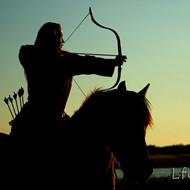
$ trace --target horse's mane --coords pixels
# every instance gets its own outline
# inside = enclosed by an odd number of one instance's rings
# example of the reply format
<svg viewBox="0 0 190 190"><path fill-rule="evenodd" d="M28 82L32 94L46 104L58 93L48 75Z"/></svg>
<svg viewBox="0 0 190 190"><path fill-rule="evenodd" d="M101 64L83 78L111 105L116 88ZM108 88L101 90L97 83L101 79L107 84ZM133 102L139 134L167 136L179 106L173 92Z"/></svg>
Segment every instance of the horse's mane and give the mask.
<svg viewBox="0 0 190 190"><path fill-rule="evenodd" d="M85 99L77 111L75 111L74 116L73 114L72 118L75 118L79 116L80 118L83 114L86 118L87 117L86 114L95 109L97 110L95 111L99 111L97 109L98 105L102 104L102 95L104 95L104 90L100 88L96 88L98 89L94 89L88 96L87 95Z"/></svg>
<svg viewBox="0 0 190 190"><path fill-rule="evenodd" d="M94 116L100 114L98 115L104 114L102 115L110 114L110 118L111 118L111 114L117 112L121 112L118 117L127 117L127 115L132 115L134 120L139 118L145 128L152 125L152 118L150 108L150 103L146 97L142 96L138 93L131 91L120 89L107 90L98 88L100 89L96 89L88 96L86 98L80 107L75 113L73 116L76 118L79 117L83 117L83 116L87 119L89 114Z"/></svg>

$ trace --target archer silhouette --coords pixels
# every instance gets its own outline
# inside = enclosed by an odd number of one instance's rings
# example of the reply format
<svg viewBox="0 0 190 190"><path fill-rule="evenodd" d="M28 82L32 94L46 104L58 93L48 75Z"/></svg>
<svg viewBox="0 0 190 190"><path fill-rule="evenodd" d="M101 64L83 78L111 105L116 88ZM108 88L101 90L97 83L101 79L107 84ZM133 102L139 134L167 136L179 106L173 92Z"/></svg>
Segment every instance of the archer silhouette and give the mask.
<svg viewBox="0 0 190 190"><path fill-rule="evenodd" d="M112 77L115 67L122 65L126 58L123 56L117 56L113 59L108 59L92 56L84 56L64 51L63 46L64 42L62 28L60 24L51 22L46 22L39 30L35 41L33 45L22 45L19 54L19 60L24 69L27 81L28 93L28 101L12 123L12 129L11 133L12 135L30 131L29 129L37 127L38 132L40 128L44 130L43 125L47 129L57 125L61 121L66 120L70 117L65 112L65 108L70 91L74 75L87 74L95 74L103 76Z"/></svg>

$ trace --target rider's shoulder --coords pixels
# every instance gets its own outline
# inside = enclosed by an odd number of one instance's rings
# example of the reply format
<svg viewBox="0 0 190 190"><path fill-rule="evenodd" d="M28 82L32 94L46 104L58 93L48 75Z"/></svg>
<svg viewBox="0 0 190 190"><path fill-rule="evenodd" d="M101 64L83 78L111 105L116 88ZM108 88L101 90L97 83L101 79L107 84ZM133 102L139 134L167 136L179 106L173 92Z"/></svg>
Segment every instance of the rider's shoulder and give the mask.
<svg viewBox="0 0 190 190"><path fill-rule="evenodd" d="M35 50L36 51L34 46L32 45L22 45L19 50L19 58L21 62L24 62L28 60L28 58L34 57L32 56L35 54Z"/></svg>
<svg viewBox="0 0 190 190"><path fill-rule="evenodd" d="M20 52L25 51L30 51L35 49L34 46L35 45L21 45L19 52L20 50Z"/></svg>

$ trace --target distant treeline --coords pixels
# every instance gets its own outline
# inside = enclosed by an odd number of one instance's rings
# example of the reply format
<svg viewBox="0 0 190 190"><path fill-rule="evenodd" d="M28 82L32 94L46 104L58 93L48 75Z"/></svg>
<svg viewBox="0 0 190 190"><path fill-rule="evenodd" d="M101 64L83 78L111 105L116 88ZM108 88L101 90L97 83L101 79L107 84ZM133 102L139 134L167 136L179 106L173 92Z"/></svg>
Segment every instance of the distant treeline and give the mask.
<svg viewBox="0 0 190 190"><path fill-rule="evenodd" d="M154 145L149 145L148 147L149 153L153 155L156 154L170 154L177 155L186 154L190 154L190 144L188 145L183 145L179 144L181 145L174 145L170 146L158 147Z"/></svg>

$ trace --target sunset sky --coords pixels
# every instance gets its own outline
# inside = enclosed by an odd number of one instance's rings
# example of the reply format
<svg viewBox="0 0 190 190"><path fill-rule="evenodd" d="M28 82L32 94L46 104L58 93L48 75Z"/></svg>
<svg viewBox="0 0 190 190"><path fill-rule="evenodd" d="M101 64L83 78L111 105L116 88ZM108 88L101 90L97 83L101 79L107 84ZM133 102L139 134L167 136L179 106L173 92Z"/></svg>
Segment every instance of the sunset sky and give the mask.
<svg viewBox="0 0 190 190"><path fill-rule="evenodd" d="M152 113L154 120L154 124L152 128L147 130L147 143L159 146L177 144L190 144L190 47L190 0L95 0L34 0L1 0L0 3L0 107L0 131L4 133L10 133L10 127L8 123L11 119L11 116L3 98L11 95L22 86L26 90L27 88L23 70L18 59L18 54L20 46L24 44L33 44L37 33L42 24L48 21L58 22L62 25L65 39L69 36L74 29L88 13L89 6L91 7L95 18L99 22L116 30L120 36L122 45L122 53L128 57L127 62L123 65L122 74L122 80L126 81L128 90L140 91L147 83L151 84L148 92L147 97L151 103ZM117 54L117 46L115 36L109 31L100 28L93 24L89 16L68 41L65 45L65 49L69 51L78 52L104 53ZM111 79L110 78L92 75L75 77L75 79L85 93L88 94L96 87L109 87L113 85L116 79L117 71ZM66 110L71 115L77 109L85 98L74 82ZM27 99L27 91L25 94L25 102Z"/></svg>

